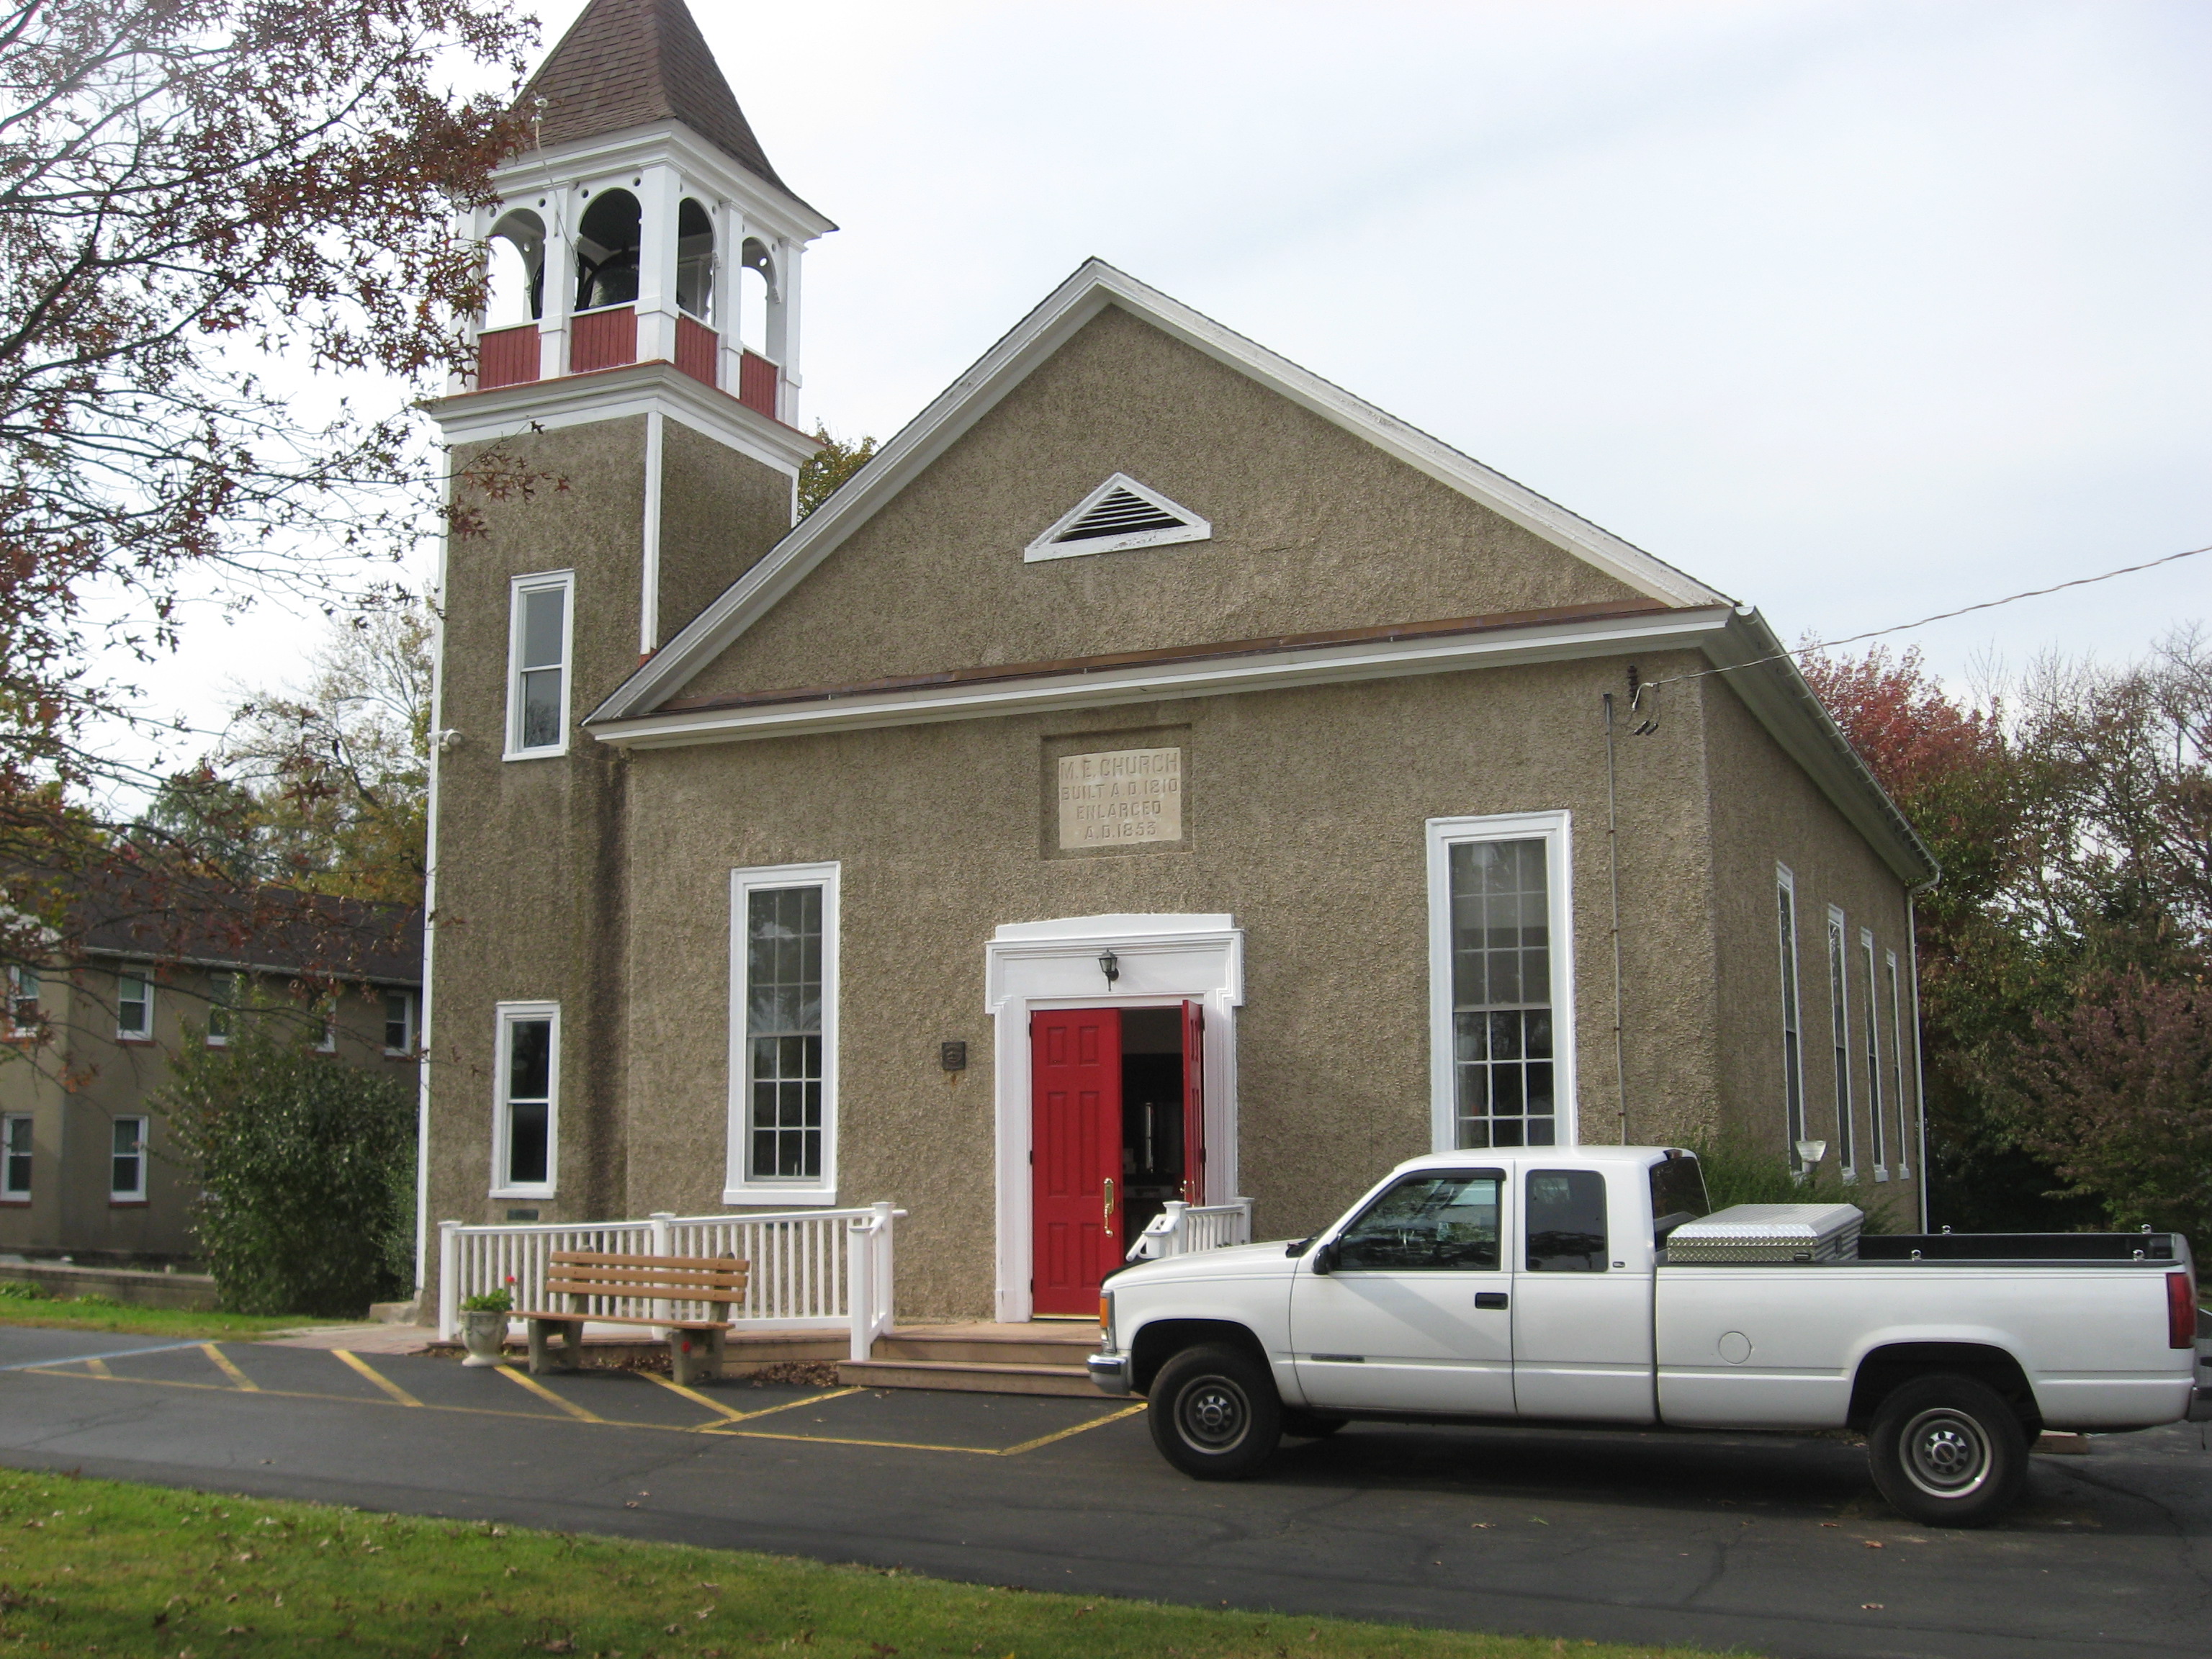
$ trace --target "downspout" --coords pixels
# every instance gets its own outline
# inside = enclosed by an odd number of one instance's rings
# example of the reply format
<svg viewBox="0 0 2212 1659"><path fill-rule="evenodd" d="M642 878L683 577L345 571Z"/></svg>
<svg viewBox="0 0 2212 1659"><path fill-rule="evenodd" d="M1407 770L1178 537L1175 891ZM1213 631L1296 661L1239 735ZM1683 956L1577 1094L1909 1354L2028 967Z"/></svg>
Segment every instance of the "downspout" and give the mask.
<svg viewBox="0 0 2212 1659"><path fill-rule="evenodd" d="M1601 695L1606 741L1607 820L1607 825L1611 911L1610 938L1613 984L1613 1043L1615 1064L1620 1145L1628 1146L1628 1105L1626 1090L1623 1024L1623 983L1618 872L1618 844L1615 779L1616 748L1613 696L1609 692Z"/></svg>
<svg viewBox="0 0 2212 1659"><path fill-rule="evenodd" d="M1924 1084L1925 1073L1923 1030L1921 1010L1915 901L1918 896L1933 889L1940 880L1940 874L1906 891L1909 953L1911 974L1916 1086L1915 1101L1919 1163L1919 1200L1921 1231L1925 1234L1930 1228L1929 1192L1932 1172L1928 1156Z"/></svg>
<svg viewBox="0 0 2212 1659"><path fill-rule="evenodd" d="M441 753L450 736L441 724L445 629L444 604L447 595L451 523L440 542L438 574L433 592L434 652L428 758L422 950L416 1031L418 1075L415 1261L415 1292L419 1322L421 1299L427 1285L426 1265L429 1243L429 1183L431 1078L432 967L436 921L436 884ZM441 508L450 504L452 488L450 454L441 483Z"/></svg>

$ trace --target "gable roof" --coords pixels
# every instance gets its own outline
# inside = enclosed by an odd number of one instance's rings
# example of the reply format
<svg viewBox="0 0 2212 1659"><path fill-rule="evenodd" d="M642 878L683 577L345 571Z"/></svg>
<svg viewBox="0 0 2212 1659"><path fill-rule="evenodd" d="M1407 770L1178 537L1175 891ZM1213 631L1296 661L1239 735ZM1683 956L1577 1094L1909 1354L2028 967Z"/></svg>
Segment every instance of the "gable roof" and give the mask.
<svg viewBox="0 0 2212 1659"><path fill-rule="evenodd" d="M684 0L592 0L525 86L515 107L525 117L538 116L535 100L546 100L538 130L539 143L549 147L669 119L683 122L786 196L793 194L771 166Z"/></svg>
<svg viewBox="0 0 2212 1659"><path fill-rule="evenodd" d="M1089 259L883 447L857 474L665 644L587 718L587 724L643 714L674 695L1100 312L1116 306L1395 458L1651 599L1670 606L1730 605L1729 598L1434 438L1097 258Z"/></svg>

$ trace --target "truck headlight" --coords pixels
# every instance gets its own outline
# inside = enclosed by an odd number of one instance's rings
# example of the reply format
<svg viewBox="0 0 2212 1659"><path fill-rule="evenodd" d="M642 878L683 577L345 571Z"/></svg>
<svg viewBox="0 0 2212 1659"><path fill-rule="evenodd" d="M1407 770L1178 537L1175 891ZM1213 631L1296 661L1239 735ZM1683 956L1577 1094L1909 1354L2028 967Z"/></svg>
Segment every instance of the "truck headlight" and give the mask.
<svg viewBox="0 0 2212 1659"><path fill-rule="evenodd" d="M1101 1352L1111 1353L1115 1351L1115 1337L1114 1323L1114 1299L1111 1292L1102 1292L1099 1303L1099 1317L1101 1331Z"/></svg>

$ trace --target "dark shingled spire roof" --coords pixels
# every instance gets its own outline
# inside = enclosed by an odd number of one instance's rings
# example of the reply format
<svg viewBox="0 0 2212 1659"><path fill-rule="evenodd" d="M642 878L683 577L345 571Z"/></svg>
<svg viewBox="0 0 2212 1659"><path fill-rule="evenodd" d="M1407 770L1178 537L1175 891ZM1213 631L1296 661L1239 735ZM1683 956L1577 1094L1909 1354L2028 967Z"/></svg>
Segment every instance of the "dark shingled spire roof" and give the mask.
<svg viewBox="0 0 2212 1659"><path fill-rule="evenodd" d="M524 88L518 107L526 117L538 112L534 100L545 99L539 138L547 147L672 118L684 123L760 178L792 196L766 157L684 0L592 0Z"/></svg>

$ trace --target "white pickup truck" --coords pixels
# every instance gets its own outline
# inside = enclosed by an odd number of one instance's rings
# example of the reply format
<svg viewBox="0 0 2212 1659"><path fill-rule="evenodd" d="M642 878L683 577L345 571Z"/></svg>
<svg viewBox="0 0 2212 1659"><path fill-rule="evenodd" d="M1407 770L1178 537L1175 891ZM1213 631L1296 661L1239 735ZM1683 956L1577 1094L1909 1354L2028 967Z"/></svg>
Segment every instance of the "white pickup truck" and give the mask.
<svg viewBox="0 0 2212 1659"><path fill-rule="evenodd" d="M1924 1524L1980 1525L1994 1519L2015 1496L2039 1431L2136 1429L2187 1418L2196 1398L2197 1291L2186 1240L2172 1234L1869 1237L1823 1261L1807 1249L1770 1261L1669 1261L1668 1237L1708 1213L1703 1175L1694 1156L1674 1148L1607 1146L1432 1154L1401 1164L1331 1227L1307 1240L1218 1249L1134 1265L1112 1274L1102 1292L1102 1348L1088 1366L1106 1394L1146 1395L1153 1440L1170 1463L1201 1480L1245 1477L1269 1458L1282 1435L1325 1436L1352 1419L1867 1431L1874 1480L1895 1507ZM1729 1211L1697 1231L1726 1233Z"/></svg>

